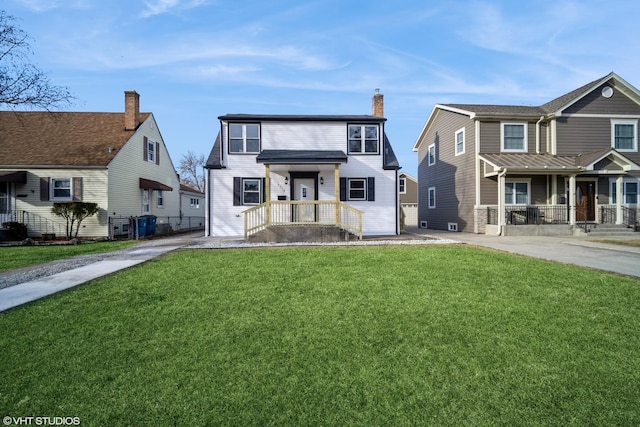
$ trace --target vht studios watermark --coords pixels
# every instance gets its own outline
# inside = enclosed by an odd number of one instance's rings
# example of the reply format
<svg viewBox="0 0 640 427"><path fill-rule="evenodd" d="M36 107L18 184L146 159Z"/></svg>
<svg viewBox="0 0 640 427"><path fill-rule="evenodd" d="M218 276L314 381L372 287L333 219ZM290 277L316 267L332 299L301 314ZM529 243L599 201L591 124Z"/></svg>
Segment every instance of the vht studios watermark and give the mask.
<svg viewBox="0 0 640 427"><path fill-rule="evenodd" d="M33 416L19 417L5 416L3 419L3 425L6 426L34 425L43 426L77 426L81 424L79 417L47 417Z"/></svg>

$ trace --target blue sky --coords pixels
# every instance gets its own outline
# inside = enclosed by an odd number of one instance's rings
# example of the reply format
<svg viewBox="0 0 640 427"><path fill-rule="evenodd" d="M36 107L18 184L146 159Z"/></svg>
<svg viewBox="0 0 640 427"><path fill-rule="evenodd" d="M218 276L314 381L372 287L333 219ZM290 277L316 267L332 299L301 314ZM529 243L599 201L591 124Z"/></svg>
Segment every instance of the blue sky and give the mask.
<svg viewBox="0 0 640 427"><path fill-rule="evenodd" d="M48 74L53 84L68 87L78 99L73 111L124 111L124 90L135 89L141 96L141 111L153 111L175 166L187 151L208 155L219 127L217 116L229 113L273 114L371 114L371 98L378 87L385 97L386 131L406 173L417 175L417 153L410 151L435 103L469 103L539 105L613 71L636 87L640 87L640 40L637 27L640 2L608 0L557 1L445 1L269 0L4 0L0 8L19 19L19 26L32 37L33 63Z"/></svg>

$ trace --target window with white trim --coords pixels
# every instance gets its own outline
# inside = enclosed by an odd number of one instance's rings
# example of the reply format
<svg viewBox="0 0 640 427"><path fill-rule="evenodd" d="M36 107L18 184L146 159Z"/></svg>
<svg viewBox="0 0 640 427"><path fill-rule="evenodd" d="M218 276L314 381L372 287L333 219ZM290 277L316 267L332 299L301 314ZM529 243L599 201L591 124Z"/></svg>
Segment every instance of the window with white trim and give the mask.
<svg viewBox="0 0 640 427"><path fill-rule="evenodd" d="M150 190L148 189L143 189L142 192L142 214L145 215L150 213Z"/></svg>
<svg viewBox="0 0 640 427"><path fill-rule="evenodd" d="M50 200L67 201L72 200L72 178L51 178L50 183Z"/></svg>
<svg viewBox="0 0 640 427"><path fill-rule="evenodd" d="M436 207L436 188L434 187L429 187L428 190L428 208L432 209Z"/></svg>
<svg viewBox="0 0 640 427"><path fill-rule="evenodd" d="M456 156L462 154L464 154L465 150L465 132L464 128L461 129L455 132L455 154Z"/></svg>
<svg viewBox="0 0 640 427"><path fill-rule="evenodd" d="M260 124L229 123L229 151L232 153L260 153Z"/></svg>
<svg viewBox="0 0 640 427"><path fill-rule="evenodd" d="M156 143L150 140L147 140L147 161L152 163L156 163L155 157L156 155L155 151Z"/></svg>
<svg viewBox="0 0 640 427"><path fill-rule="evenodd" d="M348 200L367 200L367 179L363 178L351 178L347 180L347 188Z"/></svg>
<svg viewBox="0 0 640 427"><path fill-rule="evenodd" d="M435 144L432 144L428 146L428 166L434 165L436 162L436 153Z"/></svg>
<svg viewBox="0 0 640 427"><path fill-rule="evenodd" d="M639 186L637 180L630 181L623 181L623 204L638 204L638 194ZM612 179L611 184L611 204L617 204L617 190L616 181Z"/></svg>
<svg viewBox="0 0 640 427"><path fill-rule="evenodd" d="M348 125L348 154L377 154L379 151L379 125Z"/></svg>
<svg viewBox="0 0 640 427"><path fill-rule="evenodd" d="M501 125L501 151L506 152L527 152L527 123L511 123L503 122Z"/></svg>
<svg viewBox="0 0 640 427"><path fill-rule="evenodd" d="M399 177L399 193L402 194L406 194L406 179L405 177L401 177L400 179Z"/></svg>
<svg viewBox="0 0 640 427"><path fill-rule="evenodd" d="M633 152L638 151L637 138L637 120L611 120L612 128L612 148L624 152Z"/></svg>
<svg viewBox="0 0 640 427"><path fill-rule="evenodd" d="M242 195L242 205L256 205L260 204L261 196L261 179L252 179L247 178L242 180L242 186L243 190Z"/></svg>
<svg viewBox="0 0 640 427"><path fill-rule="evenodd" d="M529 204L529 182L523 182L514 181L510 182L505 182L505 204L510 205L525 205Z"/></svg>
<svg viewBox="0 0 640 427"><path fill-rule="evenodd" d="M191 198L190 201L190 207L192 208L199 209L200 205L199 203L199 199L197 198Z"/></svg>
<svg viewBox="0 0 640 427"><path fill-rule="evenodd" d="M157 207L159 208L163 208L164 206L164 197L163 190L156 190Z"/></svg>

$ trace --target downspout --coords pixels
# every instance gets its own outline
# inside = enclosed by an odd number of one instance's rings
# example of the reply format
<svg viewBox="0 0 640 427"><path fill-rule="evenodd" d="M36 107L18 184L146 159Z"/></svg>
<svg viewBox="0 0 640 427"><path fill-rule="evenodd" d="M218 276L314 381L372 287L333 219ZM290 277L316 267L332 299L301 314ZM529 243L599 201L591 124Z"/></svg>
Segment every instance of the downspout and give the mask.
<svg viewBox="0 0 640 427"><path fill-rule="evenodd" d="M543 121L544 117L545 116L541 116L539 120L536 123L536 154L540 154L541 153L540 140L540 123Z"/></svg>
<svg viewBox="0 0 640 427"><path fill-rule="evenodd" d="M498 236L504 236L505 220L505 208L504 179L507 173L507 168L502 168L498 175L498 230Z"/></svg>

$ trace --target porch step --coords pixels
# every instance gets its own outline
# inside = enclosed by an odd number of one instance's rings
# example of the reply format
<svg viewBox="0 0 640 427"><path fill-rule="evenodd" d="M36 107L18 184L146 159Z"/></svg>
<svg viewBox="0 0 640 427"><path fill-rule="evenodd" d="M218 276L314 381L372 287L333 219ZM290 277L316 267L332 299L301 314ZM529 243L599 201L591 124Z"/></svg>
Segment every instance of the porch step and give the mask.
<svg viewBox="0 0 640 427"><path fill-rule="evenodd" d="M277 225L271 226L249 236L248 241L252 243L281 243L304 242L331 242L357 239L357 237L333 225Z"/></svg>
<svg viewBox="0 0 640 427"><path fill-rule="evenodd" d="M624 225L616 224L589 224L588 227L590 236L604 236L602 237L611 236L627 236L635 234L635 229Z"/></svg>

